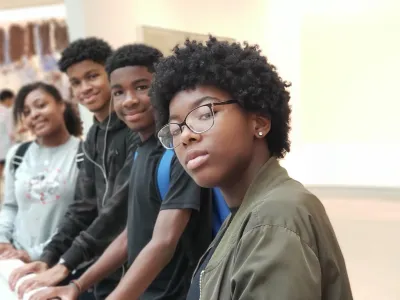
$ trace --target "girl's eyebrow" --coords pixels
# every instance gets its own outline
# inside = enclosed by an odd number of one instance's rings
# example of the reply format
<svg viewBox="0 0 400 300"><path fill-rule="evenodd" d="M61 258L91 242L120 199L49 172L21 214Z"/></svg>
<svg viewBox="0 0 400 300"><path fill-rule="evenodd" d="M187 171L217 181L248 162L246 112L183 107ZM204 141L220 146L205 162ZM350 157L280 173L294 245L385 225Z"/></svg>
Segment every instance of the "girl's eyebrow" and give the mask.
<svg viewBox="0 0 400 300"><path fill-rule="evenodd" d="M194 109L199 106L200 106L206 101L211 101L213 100L221 102L221 100L217 98L209 96L205 96L200 98L199 98L194 101L190 106L190 109ZM170 115L169 120L169 122L174 119L178 119L180 117L175 115Z"/></svg>

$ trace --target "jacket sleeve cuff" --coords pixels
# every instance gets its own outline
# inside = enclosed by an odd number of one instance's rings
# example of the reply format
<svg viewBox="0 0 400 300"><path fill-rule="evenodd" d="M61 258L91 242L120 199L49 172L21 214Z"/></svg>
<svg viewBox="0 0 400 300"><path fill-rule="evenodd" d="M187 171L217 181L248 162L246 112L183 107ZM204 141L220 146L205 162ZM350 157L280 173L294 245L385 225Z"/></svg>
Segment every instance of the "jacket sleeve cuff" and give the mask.
<svg viewBox="0 0 400 300"><path fill-rule="evenodd" d="M60 257L65 260L67 266L72 269L69 271L72 271L76 269L81 263L85 261L85 258L81 249L74 244Z"/></svg>
<svg viewBox="0 0 400 300"><path fill-rule="evenodd" d="M41 256L40 259L40 261L45 262L49 267L50 268L52 267L57 263L59 259L58 255L56 255L49 251L44 251Z"/></svg>

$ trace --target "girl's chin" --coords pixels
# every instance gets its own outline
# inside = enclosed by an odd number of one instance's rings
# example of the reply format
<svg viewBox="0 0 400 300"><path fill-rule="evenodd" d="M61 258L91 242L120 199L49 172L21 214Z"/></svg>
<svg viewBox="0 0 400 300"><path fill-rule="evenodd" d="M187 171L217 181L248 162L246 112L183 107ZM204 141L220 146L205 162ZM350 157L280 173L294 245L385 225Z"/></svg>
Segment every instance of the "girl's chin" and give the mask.
<svg viewBox="0 0 400 300"><path fill-rule="evenodd" d="M189 174L196 183L198 185L201 187L206 188L212 188L217 186L217 182L209 175L210 173L205 171L208 171L206 170L197 170L199 171L192 172L188 172Z"/></svg>

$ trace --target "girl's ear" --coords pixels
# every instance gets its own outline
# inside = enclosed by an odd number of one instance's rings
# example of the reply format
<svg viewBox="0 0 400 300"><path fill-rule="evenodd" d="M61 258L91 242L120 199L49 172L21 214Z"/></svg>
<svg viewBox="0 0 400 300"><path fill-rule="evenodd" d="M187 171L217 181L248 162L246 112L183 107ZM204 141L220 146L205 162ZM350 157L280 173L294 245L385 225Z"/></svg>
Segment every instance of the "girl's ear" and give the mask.
<svg viewBox="0 0 400 300"><path fill-rule="evenodd" d="M253 128L254 134L256 138L263 138L269 133L270 129L271 123L270 119L267 118L259 115L254 115L253 118Z"/></svg>

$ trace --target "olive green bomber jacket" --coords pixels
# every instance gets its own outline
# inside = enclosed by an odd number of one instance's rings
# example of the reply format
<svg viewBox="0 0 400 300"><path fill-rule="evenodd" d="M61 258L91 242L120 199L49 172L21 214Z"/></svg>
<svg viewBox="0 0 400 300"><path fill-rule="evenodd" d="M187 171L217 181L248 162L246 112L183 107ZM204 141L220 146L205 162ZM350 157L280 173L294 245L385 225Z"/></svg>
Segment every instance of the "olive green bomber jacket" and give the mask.
<svg viewBox="0 0 400 300"><path fill-rule="evenodd" d="M349 300L353 299L344 259L334 232L322 203L299 183L289 177L285 169L281 167L275 158L271 158L261 169L248 190L240 207L232 221L227 219L219 234L223 236L208 264L200 275L200 300L232 299L237 300L263 299L290 300Z"/></svg>

